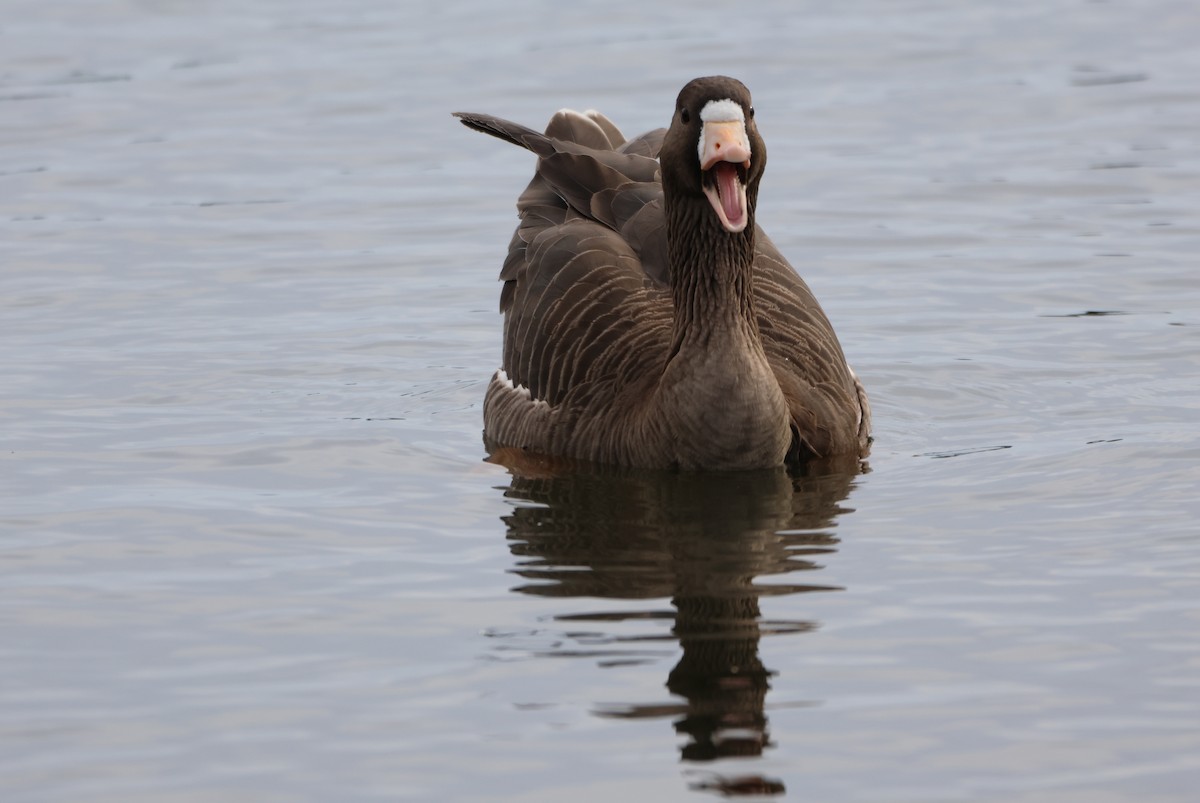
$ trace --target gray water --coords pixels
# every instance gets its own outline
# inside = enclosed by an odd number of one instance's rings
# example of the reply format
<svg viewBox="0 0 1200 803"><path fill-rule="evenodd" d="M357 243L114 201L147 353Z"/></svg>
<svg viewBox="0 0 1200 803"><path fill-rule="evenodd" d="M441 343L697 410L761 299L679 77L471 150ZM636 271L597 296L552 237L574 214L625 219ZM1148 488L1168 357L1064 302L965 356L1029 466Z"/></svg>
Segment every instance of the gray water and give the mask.
<svg viewBox="0 0 1200 803"><path fill-rule="evenodd" d="M683 801L752 794L841 801L1188 801L1200 786L1200 223L1200 10L1192 0L1139 2L558 3L9 1L0 20L0 722L0 795L5 801L394 800L435 801ZM726 477L586 474L520 479L483 460L479 403L500 351L496 277L514 222L513 203L533 167L530 155L457 126L451 110L489 111L538 126L559 107L601 108L631 134L665 124L680 85L711 72L737 75L751 87L770 156L758 219L820 297L874 403L876 444L868 465Z"/></svg>

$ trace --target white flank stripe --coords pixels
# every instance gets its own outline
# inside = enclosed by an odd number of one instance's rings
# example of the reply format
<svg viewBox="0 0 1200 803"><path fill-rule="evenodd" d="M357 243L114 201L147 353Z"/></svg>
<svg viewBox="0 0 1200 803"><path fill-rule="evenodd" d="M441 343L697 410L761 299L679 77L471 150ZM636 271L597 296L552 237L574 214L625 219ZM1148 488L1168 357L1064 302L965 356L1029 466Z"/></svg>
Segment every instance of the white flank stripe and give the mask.
<svg viewBox="0 0 1200 803"><path fill-rule="evenodd" d="M530 401L535 405L547 405L548 403L543 400L533 398L530 390L523 385L514 384L504 369L500 368L496 373L493 381L498 381L505 389L514 393L519 397L525 400Z"/></svg>
<svg viewBox="0 0 1200 803"><path fill-rule="evenodd" d="M507 389L528 400L531 396L529 389L522 385L515 385L503 368L497 370L495 378Z"/></svg>

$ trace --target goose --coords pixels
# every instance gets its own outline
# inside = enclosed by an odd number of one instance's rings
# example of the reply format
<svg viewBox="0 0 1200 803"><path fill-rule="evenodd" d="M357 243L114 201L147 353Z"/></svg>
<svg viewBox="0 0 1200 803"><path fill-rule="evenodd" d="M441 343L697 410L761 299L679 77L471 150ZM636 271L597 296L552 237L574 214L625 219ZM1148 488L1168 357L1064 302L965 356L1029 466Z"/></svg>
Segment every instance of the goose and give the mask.
<svg viewBox="0 0 1200 803"><path fill-rule="evenodd" d="M484 439L486 448L636 468L725 471L775 467L833 455L868 454L871 413L864 387L847 362L837 336L810 289L755 223L756 203L767 157L748 89L737 79L716 75L687 82L678 95L669 127L628 139L600 112L561 110L552 117L544 133L485 113L453 113L468 127L528 149L538 157L534 177L517 202L519 221L500 273L503 322L502 364L491 379L484 398Z"/></svg>

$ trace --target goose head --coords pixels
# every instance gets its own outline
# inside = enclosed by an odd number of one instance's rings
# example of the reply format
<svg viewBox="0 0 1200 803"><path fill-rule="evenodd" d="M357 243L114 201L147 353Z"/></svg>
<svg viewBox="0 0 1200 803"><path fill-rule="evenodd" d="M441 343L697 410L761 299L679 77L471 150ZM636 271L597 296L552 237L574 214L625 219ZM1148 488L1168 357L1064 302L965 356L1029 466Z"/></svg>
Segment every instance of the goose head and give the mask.
<svg viewBox="0 0 1200 803"><path fill-rule="evenodd" d="M692 80L682 89L677 100L673 117L660 152L660 160L664 191L672 200L689 199L697 203L706 203L710 209L712 222L730 234L740 233L752 224L758 186L766 163L766 148L757 130L749 91L740 81L718 76Z"/></svg>

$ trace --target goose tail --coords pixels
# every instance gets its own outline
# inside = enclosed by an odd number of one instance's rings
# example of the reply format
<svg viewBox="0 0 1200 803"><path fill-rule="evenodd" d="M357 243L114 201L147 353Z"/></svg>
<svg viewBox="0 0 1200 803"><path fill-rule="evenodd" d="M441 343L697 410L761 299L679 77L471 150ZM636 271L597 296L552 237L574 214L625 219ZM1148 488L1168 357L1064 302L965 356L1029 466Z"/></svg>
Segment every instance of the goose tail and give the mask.
<svg viewBox="0 0 1200 803"><path fill-rule="evenodd" d="M454 112L453 116L457 117L468 128L490 135L526 149L540 156L546 156L553 152L554 148L549 138L544 134L520 124L487 114L468 112Z"/></svg>

